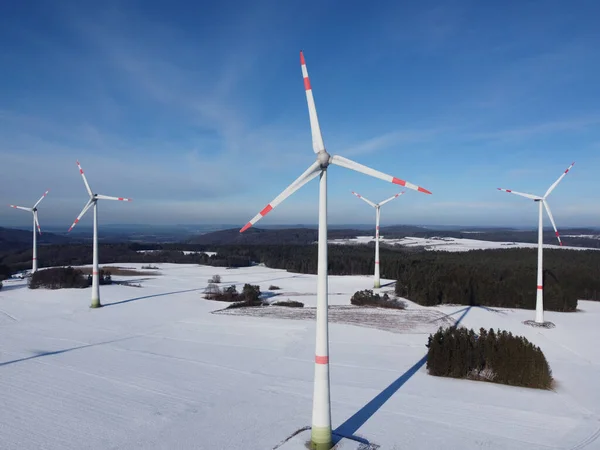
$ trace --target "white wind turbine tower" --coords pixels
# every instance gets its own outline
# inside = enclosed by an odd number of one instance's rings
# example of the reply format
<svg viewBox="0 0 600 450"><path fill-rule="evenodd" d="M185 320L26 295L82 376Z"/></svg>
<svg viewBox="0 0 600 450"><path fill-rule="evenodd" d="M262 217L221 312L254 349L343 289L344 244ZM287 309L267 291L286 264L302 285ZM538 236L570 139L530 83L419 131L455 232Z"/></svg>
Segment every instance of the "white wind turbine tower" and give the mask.
<svg viewBox="0 0 600 450"><path fill-rule="evenodd" d="M538 227L538 251L537 282L536 311L535 323L540 324L544 324L543 295L543 209L545 208L551 222L560 245L563 246L548 204L546 200L549 195L566 175L574 165L574 161L548 189L542 197L536 195L518 192L509 189L497 188L499 190L521 196L532 200L538 203L539 208Z"/></svg>
<svg viewBox="0 0 600 450"><path fill-rule="evenodd" d="M70 232L80 220L87 211L93 206L94 211L93 226L93 258L92 281L92 302L90 307L97 308L102 306L100 302L99 281L98 252L98 224L97 201L101 199L102 200L131 201L131 199L127 198L106 196L99 194L94 194L91 189L79 162L77 160L77 165L82 176L85 186L90 198L79 215L71 226L68 231Z"/></svg>
<svg viewBox="0 0 600 450"><path fill-rule="evenodd" d="M376 209L376 224L375 245L374 284L374 288L380 288L380 268L379 249L380 227L380 208L385 204L405 193L404 191L393 196L381 202L376 204L367 199L356 192L352 191L354 195Z"/></svg>
<svg viewBox="0 0 600 450"><path fill-rule="evenodd" d="M22 207L23 206L10 205L10 207L23 210L31 212L33 216L33 248L32 265L32 269L31 273L35 273L38 267L37 258L37 239L36 228L41 236L41 229L39 223L37 212L38 211L37 207L45 197L49 191L48 189L42 196L34 205L32 208Z"/></svg>
<svg viewBox="0 0 600 450"><path fill-rule="evenodd" d="M299 177L239 231L244 231L253 225L292 194L314 178L320 175L319 194L318 260L317 304L316 317L316 345L315 368L311 437L313 448L320 450L331 448L332 440L331 421L328 334L328 310L327 241L327 169L330 164L339 166L359 172L424 193L431 194L428 190L337 155L332 156L326 151L322 137L313 96L303 53L300 51L300 60L309 112L313 149L316 154L316 161Z"/></svg>

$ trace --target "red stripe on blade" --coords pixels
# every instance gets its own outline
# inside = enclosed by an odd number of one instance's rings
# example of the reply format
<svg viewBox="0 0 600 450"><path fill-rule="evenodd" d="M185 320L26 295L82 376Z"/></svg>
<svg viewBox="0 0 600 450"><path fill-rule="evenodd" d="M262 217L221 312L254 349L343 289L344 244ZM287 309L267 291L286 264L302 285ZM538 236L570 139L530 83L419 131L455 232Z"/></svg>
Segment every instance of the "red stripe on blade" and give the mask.
<svg viewBox="0 0 600 450"><path fill-rule="evenodd" d="M543 289L543 286L539 285L537 287L538 291L539 290Z"/></svg>
<svg viewBox="0 0 600 450"><path fill-rule="evenodd" d="M407 185L406 184L406 181L399 179L395 177L393 177L392 183L397 184L403 186Z"/></svg>
<svg viewBox="0 0 600 450"><path fill-rule="evenodd" d="M252 226L252 224L253 223L249 222L240 230L240 233L242 233L246 230Z"/></svg>
<svg viewBox="0 0 600 450"><path fill-rule="evenodd" d="M311 90L311 86L310 81L308 77L304 78L304 86L306 91Z"/></svg>
<svg viewBox="0 0 600 450"><path fill-rule="evenodd" d="M420 187L418 187L418 191L424 193L429 194L433 194L430 191L424 188Z"/></svg>
<svg viewBox="0 0 600 450"><path fill-rule="evenodd" d="M306 63L305 64L305 59L303 53L303 51L300 51L300 59L301 65L305 65Z"/></svg>
<svg viewBox="0 0 600 450"><path fill-rule="evenodd" d="M316 365L317 364L328 364L329 362L329 357L327 356L320 356L316 355L315 358Z"/></svg>
<svg viewBox="0 0 600 450"><path fill-rule="evenodd" d="M125 199L120 197L118 199L119 201L123 201Z"/></svg>
<svg viewBox="0 0 600 450"><path fill-rule="evenodd" d="M261 216L265 216L267 214L273 209L271 205L269 203L260 213Z"/></svg>

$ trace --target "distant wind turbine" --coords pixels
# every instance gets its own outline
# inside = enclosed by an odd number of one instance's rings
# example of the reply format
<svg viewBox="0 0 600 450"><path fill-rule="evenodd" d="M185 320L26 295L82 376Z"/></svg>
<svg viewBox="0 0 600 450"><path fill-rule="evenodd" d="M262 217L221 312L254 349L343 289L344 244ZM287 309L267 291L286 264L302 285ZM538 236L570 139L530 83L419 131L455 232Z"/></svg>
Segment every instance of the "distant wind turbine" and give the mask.
<svg viewBox="0 0 600 450"><path fill-rule="evenodd" d="M31 212L33 216L33 248L32 265L32 269L31 273L35 273L38 267L37 258L37 240L36 227L38 232L41 236L41 229L39 223L37 212L38 211L37 207L45 197L49 191L48 189L42 196L34 205L32 208L22 207L23 206L10 205L10 207L22 210Z"/></svg>
<svg viewBox="0 0 600 450"><path fill-rule="evenodd" d="M130 201L132 200L128 198L116 197L107 196L93 193L78 160L77 165L90 198L79 215L71 226L68 231L70 232L76 225L87 211L93 206L94 211L93 226L93 258L92 281L92 302L90 307L97 308L102 306L100 302L99 281L98 252L98 224L97 201L101 199L103 200Z"/></svg>
<svg viewBox="0 0 600 450"><path fill-rule="evenodd" d="M311 438L313 449L323 450L331 448L332 439L331 424L328 329L327 225L327 168L331 164L349 169L421 192L431 194L428 190L408 182L383 173L338 155L332 156L326 151L320 129L314 100L303 53L299 53L309 114L313 146L313 150L317 156L315 162L298 178L242 228L239 232L244 232L304 185L320 175L319 194L318 260L317 300L316 319L316 353Z"/></svg>
<svg viewBox="0 0 600 450"><path fill-rule="evenodd" d="M507 189L497 188L499 190L521 196L532 200L538 203L539 208L538 227L538 255L537 278L536 313L535 322L539 324L544 323L543 294L543 208L545 208L551 222L560 245L563 246L549 206L546 200L549 195L572 168L575 163L573 162L564 172L548 189L542 197L531 194L523 193Z"/></svg>
<svg viewBox="0 0 600 450"><path fill-rule="evenodd" d="M404 191L393 196L381 202L376 204L367 199L356 192L352 191L354 195L376 209L376 222L375 245L374 284L374 288L380 288L380 268L379 249L380 227L380 208L385 204L405 193Z"/></svg>

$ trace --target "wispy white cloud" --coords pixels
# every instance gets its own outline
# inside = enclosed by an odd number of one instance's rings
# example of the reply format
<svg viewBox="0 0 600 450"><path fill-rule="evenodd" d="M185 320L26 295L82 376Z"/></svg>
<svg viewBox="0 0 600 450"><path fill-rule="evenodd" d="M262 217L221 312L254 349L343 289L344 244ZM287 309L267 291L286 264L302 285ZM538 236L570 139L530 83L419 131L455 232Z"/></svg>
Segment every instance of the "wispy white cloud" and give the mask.
<svg viewBox="0 0 600 450"><path fill-rule="evenodd" d="M529 125L493 131L467 134L467 137L478 140L515 141L522 140L542 135L550 136L558 133L571 132L579 132L600 124L600 116L588 116L586 117L572 118Z"/></svg>
<svg viewBox="0 0 600 450"><path fill-rule="evenodd" d="M439 137L445 132L447 132L451 129L447 127L438 127L440 128L390 131L378 136L376 136L355 144L344 149L343 154L349 157L368 154L394 147L401 147L406 145L431 141Z"/></svg>

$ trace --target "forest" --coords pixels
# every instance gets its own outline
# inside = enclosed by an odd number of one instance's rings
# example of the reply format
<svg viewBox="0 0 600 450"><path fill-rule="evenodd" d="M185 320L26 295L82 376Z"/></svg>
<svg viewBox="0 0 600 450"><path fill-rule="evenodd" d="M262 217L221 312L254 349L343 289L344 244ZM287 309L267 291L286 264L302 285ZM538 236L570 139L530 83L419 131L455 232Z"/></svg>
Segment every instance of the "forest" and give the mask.
<svg viewBox="0 0 600 450"><path fill-rule="evenodd" d="M467 252L426 251L386 246L381 246L381 278L396 280L395 293L423 305L452 304L464 304L532 309L535 307L537 254L535 249L518 248L499 250L478 250ZM269 267L287 270L291 272L317 274L317 245L215 245L209 246L194 244L100 244L100 263L181 263L211 265L221 267L242 267L262 263ZM576 311L578 299L600 300L600 251L545 249L544 254L544 282L545 310ZM371 275L374 269L373 245L329 245L329 273L333 275ZM58 266L73 266L90 264L92 257L91 245L40 245L38 256L41 267ZM30 249L0 254L0 265L7 266L13 272L30 268ZM210 256L203 253L184 254L182 250L195 251L215 251L218 255Z"/></svg>

